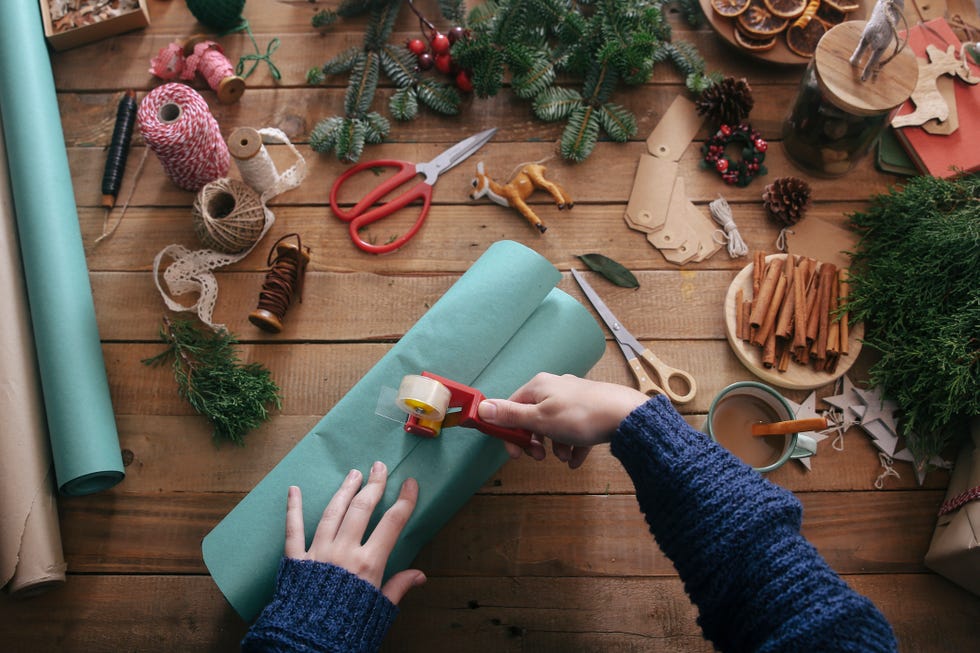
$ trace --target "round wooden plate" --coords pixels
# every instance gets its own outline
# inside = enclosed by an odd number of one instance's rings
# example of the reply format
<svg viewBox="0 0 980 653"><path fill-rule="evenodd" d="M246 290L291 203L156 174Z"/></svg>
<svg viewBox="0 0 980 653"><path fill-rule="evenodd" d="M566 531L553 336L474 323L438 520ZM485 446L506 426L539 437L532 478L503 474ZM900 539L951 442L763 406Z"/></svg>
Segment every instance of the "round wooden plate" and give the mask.
<svg viewBox="0 0 980 653"><path fill-rule="evenodd" d="M699 0L703 11L713 29L726 41L741 52L751 57L764 61L785 65L806 65L811 58L801 57L787 47L784 33L778 34L775 46L771 49L764 52L754 52L743 49L736 43L734 35L735 25L735 19L723 17L713 10L710 0ZM873 4L872 0L857 0L861 7L847 15L847 20L863 20L867 18L869 4Z"/></svg>
<svg viewBox="0 0 980 653"><path fill-rule="evenodd" d="M849 333L849 354L840 358L836 369L832 372L815 371L812 367L801 365L791 360L787 372L780 372L774 368L765 368L761 362L761 348L743 341L736 336L736 294L739 289L743 290L745 298L752 297L752 274L754 265L750 263L737 274L728 288L724 305L725 328L727 337L736 355L745 366L758 377L776 386L791 389L814 389L834 381L846 372L854 363L860 352L864 330L863 322L851 325ZM773 254L766 257L767 263L777 257L785 259L786 254Z"/></svg>

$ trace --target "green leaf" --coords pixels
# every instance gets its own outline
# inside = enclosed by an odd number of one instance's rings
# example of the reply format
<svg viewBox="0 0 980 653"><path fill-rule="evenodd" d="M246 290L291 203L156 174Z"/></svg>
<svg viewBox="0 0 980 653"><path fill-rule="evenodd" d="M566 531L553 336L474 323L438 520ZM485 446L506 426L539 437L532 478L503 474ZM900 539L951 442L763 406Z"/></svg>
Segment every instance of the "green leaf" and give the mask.
<svg viewBox="0 0 980 653"><path fill-rule="evenodd" d="M342 52L326 62L320 69L323 77L333 75L349 72L353 67L355 63L362 51L359 47L352 47Z"/></svg>
<svg viewBox="0 0 980 653"><path fill-rule="evenodd" d="M380 57L377 52L365 51L358 56L352 69L349 83L345 97L345 111L348 116L360 116L368 111L373 100L379 78Z"/></svg>
<svg viewBox="0 0 980 653"><path fill-rule="evenodd" d="M576 256L593 271L600 274L613 283L618 286L628 288L638 288L640 284L636 278L626 267L612 259L601 254L595 253L590 253Z"/></svg>
<svg viewBox="0 0 980 653"><path fill-rule="evenodd" d="M335 145L337 155L340 160L350 162L356 162L361 156L366 139L367 131L366 124L361 120L347 117L343 119L343 123L338 131L336 146Z"/></svg>
<svg viewBox="0 0 980 653"><path fill-rule="evenodd" d="M328 152L335 147L339 136L339 132L343 124L343 118L336 116L321 120L317 123L311 132L310 137L310 145L313 150L317 152L324 153Z"/></svg>
<svg viewBox="0 0 980 653"><path fill-rule="evenodd" d="M365 131L365 142L371 144L379 144L386 138L390 131L390 124L388 120L377 112L370 112L364 117Z"/></svg>
<svg viewBox="0 0 980 653"><path fill-rule="evenodd" d="M551 85L555 78L555 71L547 52L534 52L530 67L523 71L512 76L512 86L515 94L522 98L534 98Z"/></svg>
<svg viewBox="0 0 980 653"><path fill-rule="evenodd" d="M415 56L403 46L389 46L380 51L381 66L387 76L397 87L402 88L409 86L415 83L417 76L417 61Z"/></svg>
<svg viewBox="0 0 980 653"><path fill-rule="evenodd" d="M459 107L461 103L461 98L455 87L428 79L421 79L417 86L418 99L427 107L439 113L446 115L456 115L459 111Z"/></svg>

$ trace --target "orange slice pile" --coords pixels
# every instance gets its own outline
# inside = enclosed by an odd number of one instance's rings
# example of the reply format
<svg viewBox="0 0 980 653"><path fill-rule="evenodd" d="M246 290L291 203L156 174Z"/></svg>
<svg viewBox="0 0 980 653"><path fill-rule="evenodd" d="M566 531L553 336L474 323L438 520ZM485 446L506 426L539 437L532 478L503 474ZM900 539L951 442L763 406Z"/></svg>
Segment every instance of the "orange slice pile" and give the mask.
<svg viewBox="0 0 980 653"><path fill-rule="evenodd" d="M847 20L847 15L861 8L859 0L711 0L712 9L719 15L731 21L734 29L734 41L741 48L750 52L764 52L773 48L781 35L788 49L802 58L812 57L820 38L833 26Z"/></svg>

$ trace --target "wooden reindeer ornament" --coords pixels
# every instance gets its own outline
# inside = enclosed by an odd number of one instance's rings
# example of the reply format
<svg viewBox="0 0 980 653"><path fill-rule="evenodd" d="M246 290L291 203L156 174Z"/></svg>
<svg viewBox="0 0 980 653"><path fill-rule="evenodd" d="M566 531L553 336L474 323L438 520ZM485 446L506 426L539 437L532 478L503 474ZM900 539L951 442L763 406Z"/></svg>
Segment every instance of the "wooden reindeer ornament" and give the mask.
<svg viewBox="0 0 980 653"><path fill-rule="evenodd" d="M474 188L470 195L471 199L476 200L486 196L492 201L500 205L516 209L534 226L543 234L547 228L541 220L526 203L526 199L537 189L546 190L554 199L559 209L574 207L574 201L559 185L544 178L546 169L543 165L532 163L523 165L508 183L502 185L497 183L486 172L482 161L477 164L476 177L471 181Z"/></svg>
<svg viewBox="0 0 980 653"><path fill-rule="evenodd" d="M945 52L930 43L926 48L928 64L919 59L919 74L917 83L910 97L915 106L915 112L895 117L890 124L895 128L921 125L934 118L943 123L950 117L950 107L938 88L937 79L943 75L955 75L968 84L980 83L980 77L973 74L965 58L967 54L964 47L961 51L962 60L955 57L955 45L949 45Z"/></svg>

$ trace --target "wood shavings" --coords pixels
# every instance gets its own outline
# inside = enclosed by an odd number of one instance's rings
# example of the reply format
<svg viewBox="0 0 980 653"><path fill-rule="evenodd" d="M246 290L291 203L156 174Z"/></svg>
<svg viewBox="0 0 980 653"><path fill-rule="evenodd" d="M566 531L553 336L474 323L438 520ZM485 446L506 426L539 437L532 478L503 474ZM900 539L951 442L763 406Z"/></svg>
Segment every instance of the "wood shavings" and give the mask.
<svg viewBox="0 0 980 653"><path fill-rule="evenodd" d="M132 11L139 9L139 0L49 0L49 7L53 30L58 33L108 20Z"/></svg>

